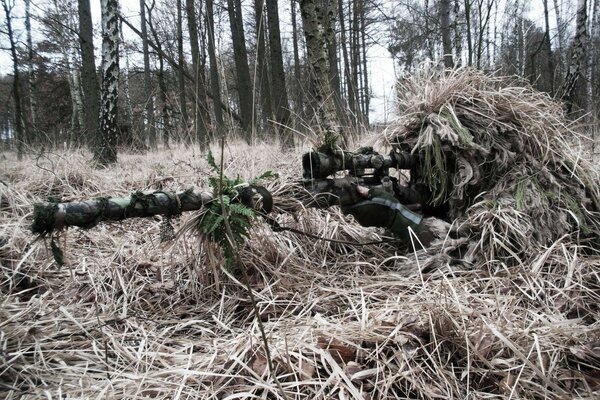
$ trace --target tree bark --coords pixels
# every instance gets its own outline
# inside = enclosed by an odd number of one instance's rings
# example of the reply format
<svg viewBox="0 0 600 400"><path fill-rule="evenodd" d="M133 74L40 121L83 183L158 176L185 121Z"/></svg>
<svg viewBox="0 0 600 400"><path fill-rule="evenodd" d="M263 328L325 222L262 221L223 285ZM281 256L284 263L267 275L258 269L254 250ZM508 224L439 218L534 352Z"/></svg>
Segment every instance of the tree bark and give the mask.
<svg viewBox="0 0 600 400"><path fill-rule="evenodd" d="M450 0L440 0L439 4L439 8L442 40L443 53L444 64L446 68L453 68L454 66L452 47L450 36Z"/></svg>
<svg viewBox="0 0 600 400"><path fill-rule="evenodd" d="M254 0L255 28L256 52L256 82L258 97L260 99L262 110L262 119L264 128L270 127L270 120L274 118L273 109L273 103L271 95L271 87L269 70L269 66L267 61L266 46L266 40L267 31L266 27L267 23L264 10L264 4L265 0Z"/></svg>
<svg viewBox="0 0 600 400"><path fill-rule="evenodd" d="M189 120L187 109L187 99L185 87L185 60L183 50L183 30L182 5L181 0L176 0L177 14L177 51L178 63L176 66L179 91L179 102L182 126L184 126L184 131L187 137L188 132Z"/></svg>
<svg viewBox="0 0 600 400"><path fill-rule="evenodd" d="M149 147L153 149L157 149L157 142L155 125L154 104L152 82L150 67L150 59L148 41L146 11L145 0L139 0L140 14L140 28L142 35L143 61L144 59L144 89L145 111L145 121L143 121L144 131L144 138L148 140Z"/></svg>
<svg viewBox="0 0 600 400"><path fill-rule="evenodd" d="M179 70L182 65L166 53L162 51L160 47L153 42L149 40L149 46L153 48L156 52L161 54L162 56L174 69ZM221 102L220 105L223 111L230 115L233 119L241 123L241 117L228 106ZM141 36L141 32L134 26L125 19L121 18L122 22L126 24L136 35ZM183 76L192 83L194 83L194 79L192 75L183 67ZM203 94L213 99L214 102L215 97L212 93L207 90L205 90Z"/></svg>
<svg viewBox="0 0 600 400"><path fill-rule="evenodd" d="M323 12L319 7L316 0L300 0L300 7L304 29L304 36L306 40L306 45L307 59L311 74L313 94L316 103L315 114L318 126L324 133L330 135L334 133L335 109L332 99L331 87L329 83L329 58L327 54L327 45L324 35L327 28L323 26L324 17Z"/></svg>
<svg viewBox="0 0 600 400"><path fill-rule="evenodd" d="M462 66L462 51L463 45L462 30L459 23L460 11L460 4L461 0L454 0L454 7L453 11L454 17L453 25L454 35L455 54L456 56L454 61L456 66Z"/></svg>
<svg viewBox="0 0 600 400"><path fill-rule="evenodd" d="M167 96L168 91L165 76L164 59L162 47L160 43L160 39L153 23L152 13L152 9L148 7L148 25L155 43L159 50L157 52L159 67L157 74L159 88L160 104L161 102L162 142L166 149L170 147L169 143L171 132L171 108Z"/></svg>
<svg viewBox="0 0 600 400"><path fill-rule="evenodd" d="M348 54L347 39L345 25L345 21L343 9L343 0L338 0L338 18L340 22L340 45L342 50L342 54L344 67L344 73L346 86L346 90L348 102L348 107L351 111L353 116L355 116L357 115L356 110L356 89L351 71L349 55ZM352 124L356 125L356 119L352 117Z"/></svg>
<svg viewBox="0 0 600 400"><path fill-rule="evenodd" d="M554 69L553 54L551 44L551 34L550 30L549 17L548 0L543 0L544 13L545 29L545 40L547 49L546 50L547 63L549 83L549 92L552 97L554 96Z"/></svg>
<svg viewBox="0 0 600 400"><path fill-rule="evenodd" d="M366 50L367 52L366 35L366 17L365 2L361 0L360 16L361 24L361 39L362 61L362 70L363 78L362 76L363 88L363 107L364 123L367 128L369 125L370 93L370 90L368 76L368 68Z"/></svg>
<svg viewBox="0 0 600 400"><path fill-rule="evenodd" d="M132 148L134 147L143 148L142 140L139 136L138 129L134 129L133 116L133 105L131 97L129 81L130 71L129 57L127 49L124 47L123 52L125 60L125 68L123 77L123 90L125 97L125 107L126 113L125 120L127 128L127 135L122 134L120 139L123 144ZM122 28L120 31L121 41L124 41Z"/></svg>
<svg viewBox="0 0 600 400"><path fill-rule="evenodd" d="M54 0L53 5L57 18L60 18L61 22L54 24L58 38L58 44L62 55L62 59L64 74L67 78L72 108L70 127L67 139L70 146L77 141L77 126L82 130L84 126L80 124L79 112L83 110L81 104L79 79L75 76L76 72L73 72L78 68L75 57L71 57L74 50L72 46L74 39L72 27L71 8L68 0L66 1ZM73 59L73 64L70 60Z"/></svg>
<svg viewBox="0 0 600 400"><path fill-rule="evenodd" d="M193 70L192 74L194 78L195 86L195 111L194 115L195 131L195 135L199 146L202 151L206 149L208 145L208 138L207 131L210 124L210 116L208 112L206 99L204 95L206 91L205 86L205 78L204 69L200 61L200 54L198 30L198 20L196 16L195 4L194 0L186 0L186 9L188 25L188 29L190 37L190 44L192 56L192 66Z"/></svg>
<svg viewBox="0 0 600 400"><path fill-rule="evenodd" d="M329 81L329 61L324 33L328 28L323 25L324 18L323 11L316 3L319 0L301 0L300 5L307 50L307 59L311 74L313 85L312 85L316 107L315 111L318 125L320 129L324 132L323 141L326 145L332 143L336 134L335 125L335 106L332 100L332 93Z"/></svg>
<svg viewBox="0 0 600 400"><path fill-rule="evenodd" d="M94 160L100 165L105 165L117 162L118 115L118 93L119 71L119 25L118 0L101 0L102 16L102 73L101 106L100 128L98 141L94 147Z"/></svg>
<svg viewBox="0 0 600 400"><path fill-rule="evenodd" d="M469 67L473 66L473 45L472 41L471 20L471 0L464 0L465 16L466 27L467 41L467 52L468 50L467 64Z"/></svg>
<svg viewBox="0 0 600 400"><path fill-rule="evenodd" d="M214 21L213 0L206 0L207 13L206 18L206 22L208 38L208 50L210 69L210 79L211 89L213 96L213 107L215 116L215 120L218 128L220 130L224 129L224 123L223 114L221 108L221 94L219 74L216 54L215 35L214 29L215 25Z"/></svg>
<svg viewBox="0 0 600 400"><path fill-rule="evenodd" d="M25 141L31 143L37 139L37 107L36 96L37 94L35 78L35 74L33 66L33 47L31 29L31 14L30 10L31 4L31 0L25 0L25 24L27 39L27 63L28 69L27 80L27 84L29 95L29 110L30 114L29 118L30 124L30 128L27 133Z"/></svg>
<svg viewBox="0 0 600 400"><path fill-rule="evenodd" d="M566 49L565 36L565 26L564 22L562 18L562 11L561 7L562 1L560 4L558 0L554 0L554 4L557 27L558 46L557 46L559 54L559 69L561 72L566 65L566 54L565 47Z"/></svg>
<svg viewBox="0 0 600 400"><path fill-rule="evenodd" d="M82 71L81 75L83 94L85 106L84 111L85 125L84 134L85 140L92 149L96 148L97 143L99 124L99 106L100 92L94 56L93 33L93 26L91 17L90 4L89 0L78 0L79 28L79 37L81 52Z"/></svg>
<svg viewBox="0 0 600 400"><path fill-rule="evenodd" d="M589 48L587 60L586 77L586 111L589 117L590 125L594 123L594 104L597 104L594 97L594 88L596 81L596 74L594 72L599 70L598 64L594 62L600 53L600 48L597 47L600 43L597 37L599 32L600 16L598 15L600 11L600 0L591 0L593 1L591 9L590 22L589 44Z"/></svg>
<svg viewBox="0 0 600 400"><path fill-rule="evenodd" d="M12 10L15 4L9 5L7 0L1 0L3 8L5 13L7 33L10 44L10 49L13 62L13 79L12 92L15 105L14 123L15 125L15 140L17 144L17 154L18 160L22 160L23 156L23 149L24 131L22 121L22 114L20 84L20 73L18 68L19 62L17 53L16 40L12 25Z"/></svg>
<svg viewBox="0 0 600 400"><path fill-rule="evenodd" d="M302 76L300 62L298 40L299 42L299 37L297 31L296 8L295 8L297 0L291 0L291 8L293 52L294 62L294 76L297 89L295 95L295 113L301 117L304 117L304 104L303 88L301 84L302 80Z"/></svg>
<svg viewBox="0 0 600 400"><path fill-rule="evenodd" d="M276 128L279 133L280 143L285 148L291 148L294 144L293 136L291 135L291 131L286 129L290 122L290 114L287 89L286 85L281 42L279 25L278 4L278 0L266 0L269 38L269 42L272 90L272 97L275 110L275 117L278 124Z"/></svg>
<svg viewBox="0 0 600 400"><path fill-rule="evenodd" d="M587 33L587 0L578 0L576 23L576 32L573 41L571 59L567 72L560 90L560 97L564 102L567 113L571 113L573 106L575 91L577 83L582 67L585 55L585 45Z"/></svg>
<svg viewBox="0 0 600 400"><path fill-rule="evenodd" d="M238 97L239 101L242 127L244 131L244 138L249 144L252 138L252 125L256 122L254 119L254 107L252 95L252 82L250 79L250 70L248 66L248 54L246 50L246 41L244 33L244 25L242 17L242 5L240 0L227 0L227 4L229 15L229 23L231 30L231 38L233 42L233 55L235 66L236 77Z"/></svg>
<svg viewBox="0 0 600 400"><path fill-rule="evenodd" d="M72 94L74 97L75 108L73 112L76 116L78 126L80 130L84 128L85 123L84 116L84 106L82 94L81 89L81 83L80 70L77 59L76 55L76 51L73 47L71 57L73 67L70 73L72 77L74 85L74 91ZM71 142L76 145L81 143L81 135L76 135L71 138Z"/></svg>

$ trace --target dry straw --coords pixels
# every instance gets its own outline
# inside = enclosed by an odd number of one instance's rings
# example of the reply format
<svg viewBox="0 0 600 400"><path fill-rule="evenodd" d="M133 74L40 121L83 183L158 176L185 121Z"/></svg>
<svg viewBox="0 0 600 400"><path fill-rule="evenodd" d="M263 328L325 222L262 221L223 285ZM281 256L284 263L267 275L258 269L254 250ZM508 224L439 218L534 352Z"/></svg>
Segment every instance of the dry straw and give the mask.
<svg viewBox="0 0 600 400"><path fill-rule="evenodd" d="M391 142L400 139L415 152L431 148L432 173L436 162L448 162L449 153L461 170L435 182L457 218L450 234L423 250L410 254L389 243L359 247L313 239L291 232L273 233L268 224L258 219L239 257L248 271L260 313L255 316L238 271L227 269L219 253L190 230L177 241L160 243L161 220L150 219L100 225L90 230L71 229L56 240L65 252L66 264L60 269L53 261L47 240L34 240L27 231L32 203L51 195L68 199L124 194L136 189L206 187L208 167L202 158L185 148L142 155L122 155L118 167L97 171L85 165L90 154L49 154L35 162L16 163L8 154L0 173L0 262L0 392L2 398L195 399L284 398L267 368L256 318L264 322L278 380L288 399L483 398L598 398L600 391L599 317L600 267L593 202L597 197L597 172L574 146L584 139L562 118L560 108L543 95L470 71L443 76L422 76L403 83L401 107L405 114L386 137ZM381 239L382 231L359 226L336 210L308 210L286 197L290 180L301 176L300 152L283 155L271 144L252 147L232 144L226 151L225 174L251 178L269 169L279 171L282 179L269 183L281 213L274 215L278 222L322 237L361 242ZM181 227L194 216L184 215L174 223Z"/></svg>

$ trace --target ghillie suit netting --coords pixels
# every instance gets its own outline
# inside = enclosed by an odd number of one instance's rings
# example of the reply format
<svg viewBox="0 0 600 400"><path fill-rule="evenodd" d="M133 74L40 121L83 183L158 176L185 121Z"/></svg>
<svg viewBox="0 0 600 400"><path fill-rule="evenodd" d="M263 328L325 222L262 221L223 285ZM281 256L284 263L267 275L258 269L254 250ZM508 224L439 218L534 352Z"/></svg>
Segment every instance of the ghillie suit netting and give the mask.
<svg viewBox="0 0 600 400"><path fill-rule="evenodd" d="M428 187L431 192L430 206L445 206L448 220L453 224L451 231L470 236L471 244L462 258L472 264L500 261L523 263L536 250L549 245L565 235L572 235L582 244L597 248L600 244L600 171L582 154L590 139L581 135L567 119L560 104L545 94L526 86L519 86L505 77L495 78L473 70L440 73L425 72L400 82L398 89L400 116L394 128L387 131L384 142L420 155L418 174L413 180Z"/></svg>

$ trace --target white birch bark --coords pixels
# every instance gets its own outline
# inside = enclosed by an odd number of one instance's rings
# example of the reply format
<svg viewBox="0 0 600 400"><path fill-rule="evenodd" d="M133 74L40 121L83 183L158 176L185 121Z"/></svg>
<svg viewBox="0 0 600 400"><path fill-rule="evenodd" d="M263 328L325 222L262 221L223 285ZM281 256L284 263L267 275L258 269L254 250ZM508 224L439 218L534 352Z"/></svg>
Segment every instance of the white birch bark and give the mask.
<svg viewBox="0 0 600 400"><path fill-rule="evenodd" d="M119 60L118 49L119 41L118 0L101 0L102 20L102 74L101 95L99 139L94 151L94 160L100 164L104 165L116 162L117 158L117 154L116 147L118 139L118 126L117 122L118 114L118 93L119 71Z"/></svg>

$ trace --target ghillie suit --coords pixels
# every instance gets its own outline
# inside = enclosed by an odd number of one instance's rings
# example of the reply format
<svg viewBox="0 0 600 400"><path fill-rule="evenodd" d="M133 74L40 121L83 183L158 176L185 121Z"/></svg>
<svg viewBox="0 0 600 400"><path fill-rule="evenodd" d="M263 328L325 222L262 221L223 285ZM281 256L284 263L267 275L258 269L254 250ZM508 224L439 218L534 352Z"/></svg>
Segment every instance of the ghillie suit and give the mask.
<svg viewBox="0 0 600 400"><path fill-rule="evenodd" d="M400 117L394 127L386 132L384 142L419 155L421 164L411 172L411 181L427 186L431 193L429 207L444 208L447 220L453 223L452 232L470 236L468 251L462 253L462 257L469 262L499 260L519 261L533 249L548 245L565 235L576 235L581 244L598 248L600 244L600 175L577 149L586 138L577 133L567 121L560 104L530 87L511 85L507 78L495 78L476 71L461 71L440 73L425 72L399 83L398 96Z"/></svg>

